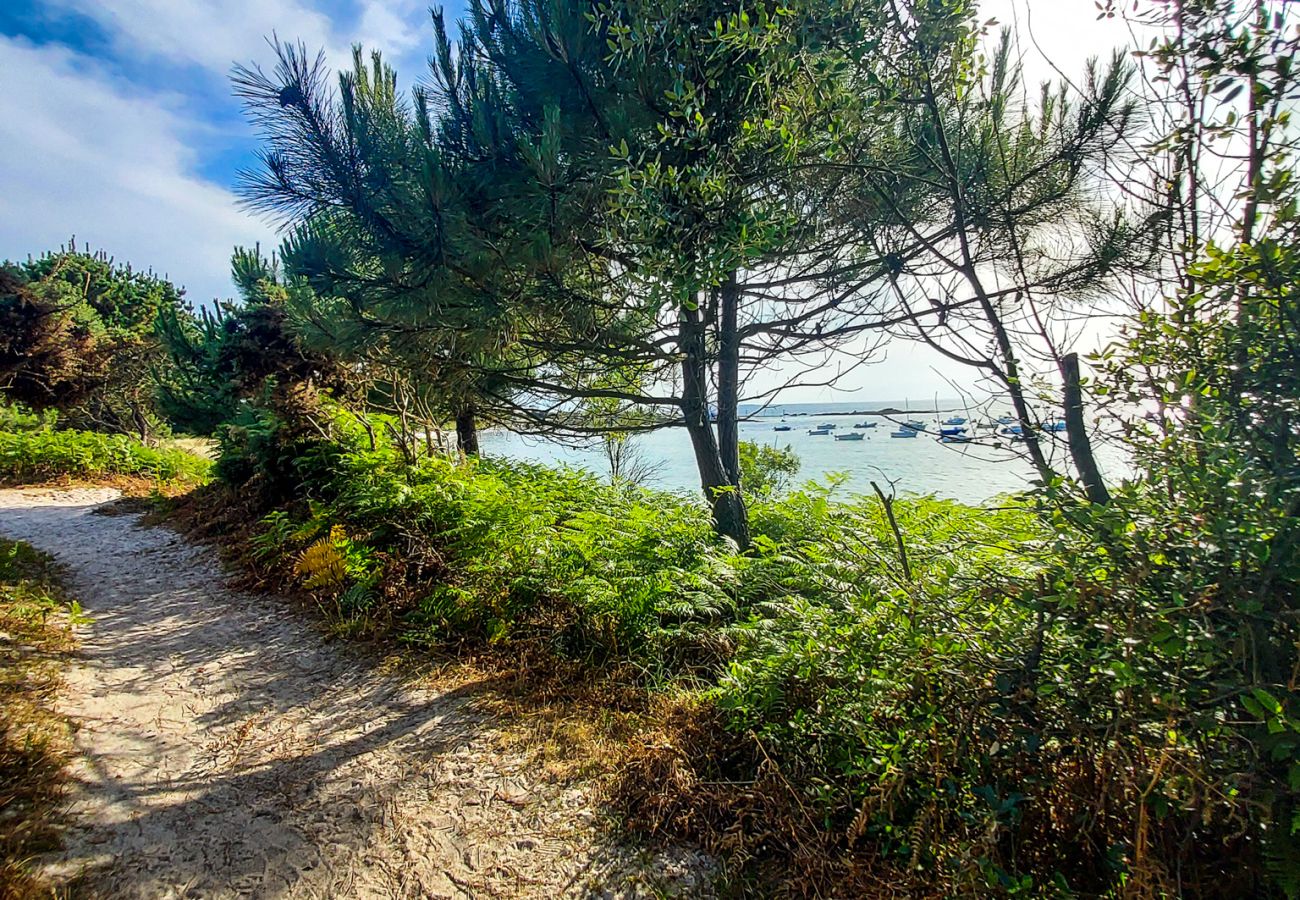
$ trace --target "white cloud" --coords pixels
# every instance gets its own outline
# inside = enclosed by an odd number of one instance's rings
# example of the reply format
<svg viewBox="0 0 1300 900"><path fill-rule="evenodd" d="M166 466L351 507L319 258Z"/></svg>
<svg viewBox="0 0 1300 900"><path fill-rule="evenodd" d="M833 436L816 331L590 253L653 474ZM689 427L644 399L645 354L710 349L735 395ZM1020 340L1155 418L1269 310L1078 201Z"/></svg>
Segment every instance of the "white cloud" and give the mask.
<svg viewBox="0 0 1300 900"><path fill-rule="evenodd" d="M18 258L63 244L72 235L123 260L164 273L188 288L189 298L197 303L232 293L227 269L233 245L275 240L267 226L238 211L233 193L194 174L197 158L190 142L201 140L205 127L179 97L142 93L108 75L90 59L58 46L37 47L20 39L0 37L0 214L0 258Z"/></svg>
<svg viewBox="0 0 1300 900"><path fill-rule="evenodd" d="M351 41L361 43L364 47L379 49L399 60L405 55L414 52L427 55L432 46L433 31L427 3L418 2L386 2L382 0L367 0L363 6L356 34Z"/></svg>
<svg viewBox="0 0 1300 900"><path fill-rule="evenodd" d="M380 49L402 65L406 83L414 79L410 63L423 55L429 30L424 0L361 0L346 20L334 21L304 0L225 0L187 4L173 0L52 0L51 5L92 18L102 26L111 44L107 59L94 58L57 44L37 46L21 38L0 36L0 258L19 258L64 244L72 235L139 267L151 267L187 287L190 300L201 303L233 292L227 265L234 244L278 243L271 227L241 211L231 190L199 176L206 142L229 146L231 122L196 97L164 92L125 80L109 66L110 58L197 68L222 81L236 61L269 63L274 57L265 40L272 35L326 49L331 65L348 64L352 42Z"/></svg>
<svg viewBox="0 0 1300 900"><path fill-rule="evenodd" d="M235 63L268 62L274 58L265 41L274 34L282 40L304 43L312 52L323 48L332 67L350 65L351 45L358 42L399 58L426 37L426 14L419 0L363 0L357 20L338 28L328 15L299 0L214 0L210 2L183 2L172 0L52 0L60 6L98 22L108 33L118 55L195 65L224 76Z"/></svg>

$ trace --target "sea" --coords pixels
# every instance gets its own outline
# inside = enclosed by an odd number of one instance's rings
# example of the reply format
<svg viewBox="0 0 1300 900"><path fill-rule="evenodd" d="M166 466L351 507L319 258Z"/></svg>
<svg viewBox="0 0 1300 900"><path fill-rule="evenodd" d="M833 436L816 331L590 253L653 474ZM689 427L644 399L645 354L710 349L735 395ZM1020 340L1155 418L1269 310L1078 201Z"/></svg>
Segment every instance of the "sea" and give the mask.
<svg viewBox="0 0 1300 900"><path fill-rule="evenodd" d="M794 450L802 464L793 487L810 481L828 485L833 478L838 496L871 493L873 480L887 493L937 496L974 504L990 504L1029 488L1035 475L1020 447L1001 434L991 418L1009 412L998 409L965 410L958 401L939 400L922 406L913 401L861 401L775 404L761 410L741 408L740 439ZM481 453L549 464L582 468L607 477L608 465L600 441L560 441L491 428L480 435ZM688 436L683 428L673 427L631 436L634 451L652 472L642 481L646 486L675 491L700 491L699 480ZM967 418L966 428L977 440L967 444L942 444L938 439L939 422L954 416ZM1105 475L1127 469L1118 452L1101 446L1097 454ZM900 423L909 419L925 422L929 431L909 439L889 437ZM1059 468L1068 468L1065 442L1047 434L1047 451ZM861 441L836 441L832 435L854 431L865 434ZM831 435L810 435L809 430L820 424L836 425ZM874 421L876 428L853 428ZM781 425L790 426L788 431L774 430Z"/></svg>

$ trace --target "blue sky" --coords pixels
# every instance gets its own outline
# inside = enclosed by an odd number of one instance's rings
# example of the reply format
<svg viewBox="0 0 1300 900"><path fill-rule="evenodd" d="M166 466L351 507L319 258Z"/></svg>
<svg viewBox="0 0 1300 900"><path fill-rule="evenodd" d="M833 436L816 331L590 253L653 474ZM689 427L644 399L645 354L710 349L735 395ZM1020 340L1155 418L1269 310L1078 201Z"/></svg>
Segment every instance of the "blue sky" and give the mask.
<svg viewBox="0 0 1300 900"><path fill-rule="evenodd" d="M179 0L9 0L0 11L0 257L17 258L65 243L71 236L141 267L153 267L185 285L193 302L231 295L227 263L234 244L277 241L270 226L241 212L233 192L237 169L249 165L256 141L231 93L228 74L235 63L269 63L271 34L324 49L333 65L346 62L353 42L385 51L408 81L423 75L430 31L427 0L212 0L208 3Z"/></svg>
<svg viewBox="0 0 1300 900"><path fill-rule="evenodd" d="M72 236L123 261L169 275L197 304L233 294L227 263L235 244L273 246L279 242L271 225L240 210L234 191L237 169L249 165L257 141L230 92L229 74L234 63L271 63L271 34L323 49L333 67L348 63L352 43L381 51L396 65L403 88L424 75L432 38L426 0L5 0L0 3L0 258L14 259L62 245ZM1003 22L1032 23L1035 44L1066 70L1078 71L1085 57L1103 52L1121 36L1098 26L1093 0L986 0L981 7ZM947 392L945 380L969 377L920 346L896 345L886 360L847 379L844 388L886 398ZM787 396L787 401L839 399L824 389ZM447 6L452 18L459 14L459 0Z"/></svg>

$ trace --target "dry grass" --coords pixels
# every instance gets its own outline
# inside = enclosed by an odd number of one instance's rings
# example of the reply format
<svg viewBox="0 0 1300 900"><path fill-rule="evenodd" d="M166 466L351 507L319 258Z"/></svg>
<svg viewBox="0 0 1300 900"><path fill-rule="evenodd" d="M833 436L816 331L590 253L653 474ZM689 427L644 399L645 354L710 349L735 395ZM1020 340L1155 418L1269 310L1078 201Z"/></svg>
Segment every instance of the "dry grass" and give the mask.
<svg viewBox="0 0 1300 900"><path fill-rule="evenodd" d="M51 888L32 872L28 862L35 855L58 847L58 838L54 820L63 795L65 766L72 752L71 727L53 708L64 664L75 644L72 625L80 610L59 587L59 573L50 558L23 544L0 539L0 899L5 900L52 896Z"/></svg>

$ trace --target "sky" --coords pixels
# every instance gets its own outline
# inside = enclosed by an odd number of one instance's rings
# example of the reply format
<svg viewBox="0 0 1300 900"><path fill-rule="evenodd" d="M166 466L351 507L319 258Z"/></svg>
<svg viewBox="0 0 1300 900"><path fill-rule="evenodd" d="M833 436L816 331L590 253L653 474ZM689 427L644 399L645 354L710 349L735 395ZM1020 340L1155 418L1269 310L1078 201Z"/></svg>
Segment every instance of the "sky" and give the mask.
<svg viewBox="0 0 1300 900"><path fill-rule="evenodd" d="M0 259L19 259L75 240L137 267L151 269L185 287L189 301L201 303L233 295L228 263L234 245L279 244L273 226L241 210L234 192L238 169L251 165L257 140L231 93L229 74L234 64L272 64L271 36L323 49L334 68L348 63L353 43L380 50L397 68L401 88L423 75L432 44L426 0L6 0L0 4ZM1098 22L1094 0L985 0L982 14L1019 27L1063 72L1078 73L1089 56L1105 55L1124 35L1112 24ZM836 390L806 388L783 397L787 402L952 394L946 382L969 377L919 345L895 345L880 363L854 372ZM1034 77L1051 77L1052 71L1030 46L1027 66ZM447 5L450 19L460 14L458 2Z"/></svg>

